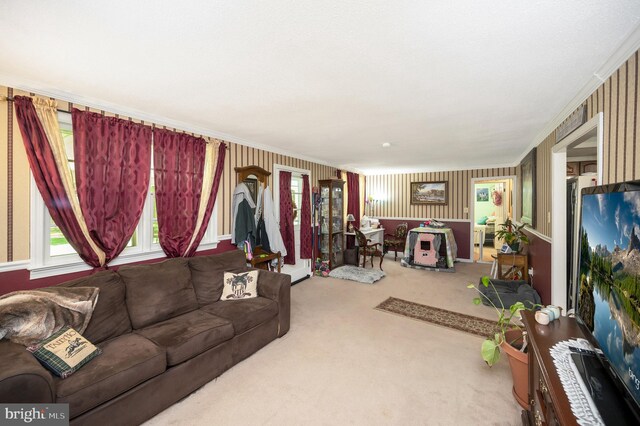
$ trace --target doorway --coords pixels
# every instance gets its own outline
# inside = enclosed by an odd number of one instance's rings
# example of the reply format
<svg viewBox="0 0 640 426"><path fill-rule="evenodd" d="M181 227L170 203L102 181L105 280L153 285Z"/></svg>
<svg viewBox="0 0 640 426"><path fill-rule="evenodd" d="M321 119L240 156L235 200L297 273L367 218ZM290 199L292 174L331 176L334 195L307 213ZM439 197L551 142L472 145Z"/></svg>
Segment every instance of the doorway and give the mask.
<svg viewBox="0 0 640 426"><path fill-rule="evenodd" d="M292 283L303 279L310 276L311 266L310 259L300 259L300 241L302 194L303 185L302 174L309 175L311 183L311 174L309 170L302 169L276 164L274 164L274 173L273 177L274 187L274 208L276 217L279 217L279 203L280 195L279 186L280 188L279 179L280 171L287 171L292 173L291 182L291 194L293 206L294 222L294 231L295 265L283 265L282 272L291 276Z"/></svg>
<svg viewBox="0 0 640 426"><path fill-rule="evenodd" d="M551 156L552 174L552 212L551 233L552 237L551 252L551 303L561 307L566 310L572 307L575 290L571 284L576 273L574 266L577 260L576 253L573 248L577 246L578 237L576 216L580 211L578 202L580 185L591 185L594 178L597 185L602 185L603 151L603 113L600 112L553 147ZM573 186L571 181L574 174L588 177L584 180L576 179L577 183Z"/></svg>
<svg viewBox="0 0 640 426"><path fill-rule="evenodd" d="M480 263L492 262L496 253L503 244L494 234L505 221L513 218L515 206L515 190L516 176L499 176L501 177L473 178L471 182L471 207L470 217L472 221L473 249L473 261Z"/></svg>

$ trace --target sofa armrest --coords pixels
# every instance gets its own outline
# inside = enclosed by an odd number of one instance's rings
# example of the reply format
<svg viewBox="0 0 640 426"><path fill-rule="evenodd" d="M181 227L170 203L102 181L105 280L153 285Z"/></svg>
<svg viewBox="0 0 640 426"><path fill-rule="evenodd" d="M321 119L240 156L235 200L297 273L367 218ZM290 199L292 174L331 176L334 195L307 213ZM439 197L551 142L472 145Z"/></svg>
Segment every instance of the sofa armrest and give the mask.
<svg viewBox="0 0 640 426"><path fill-rule="evenodd" d="M278 337L280 337L288 332L290 325L290 295L291 279L290 275L273 272L260 269L258 279L258 292L259 296L268 298L277 302L279 311L279 324Z"/></svg>
<svg viewBox="0 0 640 426"><path fill-rule="evenodd" d="M50 372L43 367L37 360L24 346L1 339L0 344L0 384L0 403L50 403L55 401L55 396L53 378Z"/></svg>

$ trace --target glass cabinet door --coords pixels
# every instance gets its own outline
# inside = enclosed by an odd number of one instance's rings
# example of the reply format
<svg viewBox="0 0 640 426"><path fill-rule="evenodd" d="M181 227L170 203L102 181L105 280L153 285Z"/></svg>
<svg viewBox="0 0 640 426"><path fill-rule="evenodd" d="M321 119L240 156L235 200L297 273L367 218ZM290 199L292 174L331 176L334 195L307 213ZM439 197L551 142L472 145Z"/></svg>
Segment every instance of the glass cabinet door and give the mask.
<svg viewBox="0 0 640 426"><path fill-rule="evenodd" d="M343 195L343 191L344 181L337 179L320 180L320 192L321 202L319 212L319 226L320 258L325 261L328 260L332 269L343 264L344 238L343 234L344 230Z"/></svg>

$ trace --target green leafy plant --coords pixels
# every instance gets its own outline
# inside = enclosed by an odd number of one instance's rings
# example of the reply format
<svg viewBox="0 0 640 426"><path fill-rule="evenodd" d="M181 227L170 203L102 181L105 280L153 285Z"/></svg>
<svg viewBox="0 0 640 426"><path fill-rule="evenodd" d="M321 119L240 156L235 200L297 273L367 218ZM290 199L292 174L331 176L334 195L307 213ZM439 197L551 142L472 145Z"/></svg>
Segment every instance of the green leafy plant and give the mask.
<svg viewBox="0 0 640 426"><path fill-rule="evenodd" d="M483 297L491 304L498 314L497 331L494 336L483 341L481 348L481 355L484 361L490 366L492 366L499 361L501 352L500 348L501 344L506 343L513 346L517 342L521 340L524 341L519 351L524 352L527 346L526 331L524 331L520 321L521 317L520 311L528 308L521 302L517 302L508 309L502 307L498 308L493 301L480 291L474 284L469 284L468 288L476 290L481 296L473 299L474 304L479 305L482 301L481 297ZM498 292L488 276L484 276L481 280L482 285L486 287L492 287L497 296L501 306L504 306ZM507 332L516 329L521 330L521 334L516 338L508 341L506 336ZM534 304L530 309L536 308Z"/></svg>
<svg viewBox="0 0 640 426"><path fill-rule="evenodd" d="M516 225L510 220L512 219L507 219L504 223L499 225L500 229L495 232L496 237L503 240L516 252L520 251L521 246L530 242L528 237L523 231L526 225L527 224Z"/></svg>

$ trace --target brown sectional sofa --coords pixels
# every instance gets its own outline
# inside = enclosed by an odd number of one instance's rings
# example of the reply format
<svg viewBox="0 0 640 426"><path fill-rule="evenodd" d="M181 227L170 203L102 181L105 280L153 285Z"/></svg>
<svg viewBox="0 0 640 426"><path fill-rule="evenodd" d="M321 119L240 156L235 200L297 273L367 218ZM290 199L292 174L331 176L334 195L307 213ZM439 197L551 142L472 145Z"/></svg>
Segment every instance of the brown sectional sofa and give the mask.
<svg viewBox="0 0 640 426"><path fill-rule="evenodd" d="M244 253L238 250L216 255L173 259L150 265L124 266L117 271L105 271L60 285L81 287L94 286L100 288L100 295L91 320L83 335L102 349L103 353L64 381L48 372L23 346L4 340L0 341L0 403L69 403L71 424L118 425L138 424L150 418L211 380L289 330L290 312L290 276L261 270L258 279L258 298L234 301L218 301L222 292L224 271L247 271Z"/></svg>

